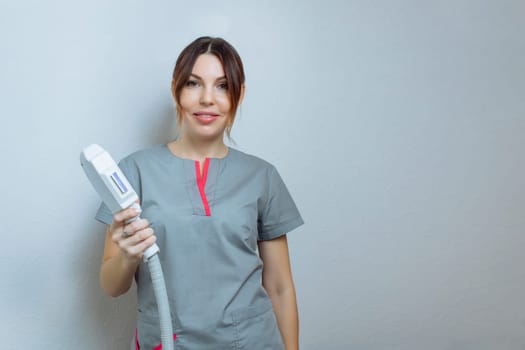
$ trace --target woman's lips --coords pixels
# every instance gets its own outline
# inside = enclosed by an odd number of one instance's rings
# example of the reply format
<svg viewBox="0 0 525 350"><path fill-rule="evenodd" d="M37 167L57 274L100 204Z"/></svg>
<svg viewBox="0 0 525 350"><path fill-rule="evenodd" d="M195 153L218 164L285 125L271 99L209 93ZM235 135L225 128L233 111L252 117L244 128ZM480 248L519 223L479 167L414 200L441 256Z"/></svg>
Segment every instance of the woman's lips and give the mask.
<svg viewBox="0 0 525 350"><path fill-rule="evenodd" d="M209 124L216 120L217 119L219 115L211 113L194 113L195 118L202 124Z"/></svg>

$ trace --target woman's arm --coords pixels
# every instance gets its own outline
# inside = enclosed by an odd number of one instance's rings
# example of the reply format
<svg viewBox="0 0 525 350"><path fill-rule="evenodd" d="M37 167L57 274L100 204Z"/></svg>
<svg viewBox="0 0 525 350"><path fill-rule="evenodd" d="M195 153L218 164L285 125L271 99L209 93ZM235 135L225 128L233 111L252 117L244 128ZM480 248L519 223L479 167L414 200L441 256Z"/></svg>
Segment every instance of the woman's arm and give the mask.
<svg viewBox="0 0 525 350"><path fill-rule="evenodd" d="M137 220L127 225L126 226L125 221L136 216L138 214L134 209L130 208L114 214L113 222L107 229L104 250L100 272L100 284L103 290L108 294L115 297L127 292L131 286L135 272L141 261L144 250L153 244L156 240L147 220L143 219ZM126 231L126 235L122 234Z"/></svg>
<svg viewBox="0 0 525 350"><path fill-rule="evenodd" d="M286 235L280 237L272 240L259 242L259 253L264 263L262 277L262 282L271 300L283 341L287 350L298 350L298 335L299 331L298 320L298 314L295 290L290 265L287 240Z"/></svg>

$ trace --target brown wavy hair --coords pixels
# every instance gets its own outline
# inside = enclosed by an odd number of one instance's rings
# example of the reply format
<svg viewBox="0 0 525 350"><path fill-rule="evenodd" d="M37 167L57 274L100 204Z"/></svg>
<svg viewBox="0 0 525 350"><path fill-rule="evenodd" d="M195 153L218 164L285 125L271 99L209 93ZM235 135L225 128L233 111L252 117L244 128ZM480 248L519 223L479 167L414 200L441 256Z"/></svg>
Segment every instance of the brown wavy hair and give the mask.
<svg viewBox="0 0 525 350"><path fill-rule="evenodd" d="M228 87L228 91L231 107L231 112L228 118L226 132L229 138L233 121L242 96L245 77L243 66L240 56L232 45L222 38L216 37L203 36L198 38L188 45L180 54L176 62L173 74L172 85L172 89L177 106L177 123L180 128L182 122L180 110L180 95L192 72L195 63L198 57L202 54L211 54L217 57L222 64L225 74Z"/></svg>

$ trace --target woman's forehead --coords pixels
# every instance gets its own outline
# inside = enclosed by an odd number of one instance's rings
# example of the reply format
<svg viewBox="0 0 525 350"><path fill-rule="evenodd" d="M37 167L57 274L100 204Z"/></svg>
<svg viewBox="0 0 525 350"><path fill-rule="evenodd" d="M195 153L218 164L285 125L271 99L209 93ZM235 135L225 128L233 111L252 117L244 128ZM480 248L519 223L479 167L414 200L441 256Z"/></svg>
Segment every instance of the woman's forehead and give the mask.
<svg viewBox="0 0 525 350"><path fill-rule="evenodd" d="M198 56L192 69L192 74L202 78L219 78L225 75L223 66L220 60L214 55L205 53Z"/></svg>

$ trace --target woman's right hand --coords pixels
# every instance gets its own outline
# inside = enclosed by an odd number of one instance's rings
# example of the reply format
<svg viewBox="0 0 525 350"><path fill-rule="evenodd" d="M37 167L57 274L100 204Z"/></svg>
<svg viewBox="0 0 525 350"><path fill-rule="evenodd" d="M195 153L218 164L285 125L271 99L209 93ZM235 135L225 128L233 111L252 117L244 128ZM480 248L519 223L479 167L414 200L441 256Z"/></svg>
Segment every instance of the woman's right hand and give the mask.
<svg viewBox="0 0 525 350"><path fill-rule="evenodd" d="M120 253L130 262L138 265L142 259L144 250L153 245L156 241L156 237L152 228L150 227L147 219L139 219L127 224L125 222L140 214L140 212L134 208L131 207L115 213L113 217L113 221L109 228L109 232L111 235L112 241L117 244L120 249Z"/></svg>

